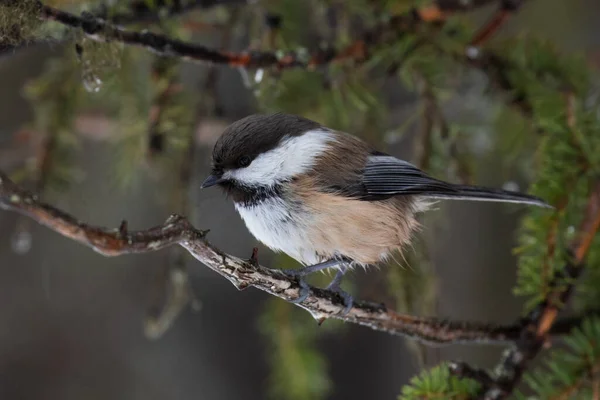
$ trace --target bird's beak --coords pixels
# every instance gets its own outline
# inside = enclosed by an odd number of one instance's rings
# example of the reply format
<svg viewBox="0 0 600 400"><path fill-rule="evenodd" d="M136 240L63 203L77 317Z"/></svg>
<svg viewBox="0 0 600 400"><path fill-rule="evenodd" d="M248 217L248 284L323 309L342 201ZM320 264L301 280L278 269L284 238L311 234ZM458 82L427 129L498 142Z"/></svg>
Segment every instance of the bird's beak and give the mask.
<svg viewBox="0 0 600 400"><path fill-rule="evenodd" d="M222 182L226 180L222 178L222 177L214 175L209 175L201 185L201 189L207 188L213 186Z"/></svg>

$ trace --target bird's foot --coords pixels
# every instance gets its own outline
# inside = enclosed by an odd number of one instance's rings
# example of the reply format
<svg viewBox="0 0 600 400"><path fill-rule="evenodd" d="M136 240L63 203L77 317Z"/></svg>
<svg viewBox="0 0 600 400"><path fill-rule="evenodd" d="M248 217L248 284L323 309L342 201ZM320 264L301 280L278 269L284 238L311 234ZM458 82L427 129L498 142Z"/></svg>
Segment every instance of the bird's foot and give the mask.
<svg viewBox="0 0 600 400"><path fill-rule="evenodd" d="M339 295L343 300L345 308L340 314L341 317L345 316L349 313L353 306L354 301L352 295L342 289L340 285L342 278L346 271L345 269L338 271L338 272L332 281L327 287L326 289L331 291Z"/></svg>
<svg viewBox="0 0 600 400"><path fill-rule="evenodd" d="M310 287L303 278L313 273L329 268L333 267L339 264L341 261L333 259L324 262L309 266L299 269L285 270L281 270L282 272L291 277L297 279L300 287L299 294L297 298L289 301L295 304L303 302L310 294Z"/></svg>
<svg viewBox="0 0 600 400"><path fill-rule="evenodd" d="M298 297L288 301L294 304L298 304L303 302L309 296L311 291L310 287L304 278L308 274L304 273L302 269L298 270L280 270L285 274L292 278L297 280L300 287Z"/></svg>

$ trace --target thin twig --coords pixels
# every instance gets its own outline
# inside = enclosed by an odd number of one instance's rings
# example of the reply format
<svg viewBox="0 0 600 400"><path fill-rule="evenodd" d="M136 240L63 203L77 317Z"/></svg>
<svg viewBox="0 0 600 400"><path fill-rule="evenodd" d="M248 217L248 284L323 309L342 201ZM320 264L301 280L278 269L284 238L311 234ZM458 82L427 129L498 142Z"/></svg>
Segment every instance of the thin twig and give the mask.
<svg viewBox="0 0 600 400"><path fill-rule="evenodd" d="M502 0L498 9L491 18L476 34L471 41L470 46L475 47L480 47L489 41L493 36L521 6L524 0Z"/></svg>
<svg viewBox="0 0 600 400"><path fill-rule="evenodd" d="M165 129L160 126L172 98L182 91L182 86L179 82L178 75L172 72L177 68L178 64L175 60L156 57L153 61L151 69L151 75L152 83L157 87L163 86L161 90L156 94L152 101L149 111L148 150L150 156L162 154L165 150L167 139Z"/></svg>
<svg viewBox="0 0 600 400"><path fill-rule="evenodd" d="M429 171L433 147L433 132L435 128L436 118L437 120L435 97L432 88L425 79L422 83L423 87L421 95L423 105L422 103L421 120L421 131L420 138L421 138L419 151L418 164L419 168L425 171Z"/></svg>

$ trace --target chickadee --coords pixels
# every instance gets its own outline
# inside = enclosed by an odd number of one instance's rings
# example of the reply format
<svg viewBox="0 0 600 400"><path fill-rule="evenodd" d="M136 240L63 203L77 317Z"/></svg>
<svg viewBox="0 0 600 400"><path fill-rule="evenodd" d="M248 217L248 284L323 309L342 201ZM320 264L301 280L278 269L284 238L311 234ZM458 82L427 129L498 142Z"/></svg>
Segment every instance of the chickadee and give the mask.
<svg viewBox="0 0 600 400"><path fill-rule="evenodd" d="M419 225L414 215L427 209L431 199L490 201L520 203L548 207L544 201L536 197L503 190L452 184L431 177L407 162L376 150L355 136L325 127L316 122L294 115L279 113L268 115L252 115L237 121L227 127L214 146L212 157L212 174L202 183L202 188L218 185L232 198L236 209L253 235L271 249L285 253L303 264L304 268L289 273L300 279L302 290L297 302L303 301L308 295L308 287L301 277L326 268L337 267L338 272L328 288L337 292L345 299L348 310L352 303L351 297L340 289L339 284L344 273L354 265L366 266L382 262L409 243L412 233Z"/></svg>

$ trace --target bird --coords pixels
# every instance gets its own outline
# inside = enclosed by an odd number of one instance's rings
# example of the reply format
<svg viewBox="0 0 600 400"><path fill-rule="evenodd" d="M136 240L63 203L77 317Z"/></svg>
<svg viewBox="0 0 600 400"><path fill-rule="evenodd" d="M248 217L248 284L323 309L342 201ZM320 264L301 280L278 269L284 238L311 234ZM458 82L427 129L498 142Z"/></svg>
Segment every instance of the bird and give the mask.
<svg viewBox="0 0 600 400"><path fill-rule="evenodd" d="M337 272L327 288L339 294L346 305L346 313L352 306L352 296L340 288L344 273L358 266L366 267L380 264L404 250L419 227L417 216L438 200L458 200L518 203L543 207L551 207L538 197L513 191L449 183L430 176L409 162L380 151L354 135L330 128L301 116L278 112L266 114L252 114L234 122L225 128L213 147L211 172L200 188L219 186L232 201L247 228L254 237L272 250L285 253L300 263L303 268L284 271L299 280L301 291L295 302L303 302L311 292L304 278L315 272L333 268Z"/></svg>

